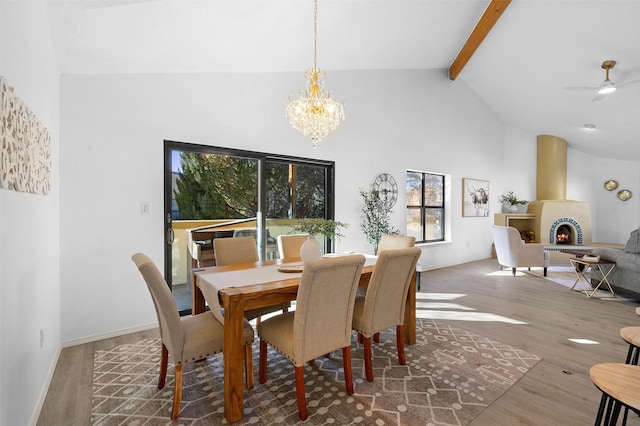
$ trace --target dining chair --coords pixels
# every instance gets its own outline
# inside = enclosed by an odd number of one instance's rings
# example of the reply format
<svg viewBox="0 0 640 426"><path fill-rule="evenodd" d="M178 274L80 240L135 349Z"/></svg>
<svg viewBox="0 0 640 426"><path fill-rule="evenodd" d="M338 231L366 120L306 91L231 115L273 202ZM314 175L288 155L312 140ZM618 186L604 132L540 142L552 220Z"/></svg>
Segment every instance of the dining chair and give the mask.
<svg viewBox="0 0 640 426"><path fill-rule="evenodd" d="M161 272L150 258L141 253L135 253L132 258L147 285L153 301L159 325L162 345L158 389L164 388L168 364L169 354L174 362L175 379L173 403L170 419L175 420L179 417L183 382L182 378L183 364L204 359L223 350L224 327L219 319L220 309L192 316L180 317L175 301L167 283L164 279ZM250 324L245 321L244 332L246 385L249 390L253 387L253 369L252 365L251 348L254 338L254 331Z"/></svg>
<svg viewBox="0 0 640 426"><path fill-rule="evenodd" d="M259 261L259 257L255 238L248 236L246 237L218 238L213 240L215 258L216 266L223 266L248 263L254 263ZM261 316L281 310L287 312L290 306L289 302L276 305L245 311L244 315L247 320L251 320L255 319L258 324L261 320Z"/></svg>
<svg viewBox="0 0 640 426"><path fill-rule="evenodd" d="M415 243L415 237L406 235L386 234L382 235L378 246L377 253L380 253L381 251L414 247ZM367 287L360 287L357 292L357 296L361 297L365 296L367 291Z"/></svg>
<svg viewBox="0 0 640 426"><path fill-rule="evenodd" d="M380 251L364 297L358 295L355 300L352 327L358 334L359 339L364 345L365 374L368 381L373 381L372 353L372 337L376 335L375 341L379 341L379 332L380 332L396 325L396 342L399 365L405 365L403 322L407 296L412 276L415 272L416 265L421 253L421 249L417 247Z"/></svg>
<svg viewBox="0 0 640 426"><path fill-rule="evenodd" d="M294 366L297 402L300 419L304 421L308 418L304 385L304 364L342 347L344 375L347 393L351 396L354 392L351 362L351 326L356 289L358 285L365 260L363 255L356 254L310 261L305 264L298 288L295 311L272 317L263 321L257 328L260 339L259 380L262 385L267 381L267 344L291 360Z"/></svg>
<svg viewBox="0 0 640 426"><path fill-rule="evenodd" d="M406 248L410 247L414 247L415 243L415 237L411 236L403 235L386 234L381 236L378 248L378 252L386 250Z"/></svg>
<svg viewBox="0 0 640 426"><path fill-rule="evenodd" d="M308 239L309 235L307 234L292 234L288 235L279 235L277 238L277 243L280 259L294 258L300 257L300 249L303 243Z"/></svg>

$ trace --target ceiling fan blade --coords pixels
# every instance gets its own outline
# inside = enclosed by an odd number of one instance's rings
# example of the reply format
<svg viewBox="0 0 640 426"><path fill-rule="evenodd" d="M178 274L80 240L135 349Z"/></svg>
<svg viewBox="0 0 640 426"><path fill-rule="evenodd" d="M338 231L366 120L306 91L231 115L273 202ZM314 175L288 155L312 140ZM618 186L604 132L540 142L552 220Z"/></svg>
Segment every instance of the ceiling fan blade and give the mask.
<svg viewBox="0 0 640 426"><path fill-rule="evenodd" d="M566 90L595 90L599 88L600 87L596 87L578 86L572 86L568 87L565 87Z"/></svg>
<svg viewBox="0 0 640 426"><path fill-rule="evenodd" d="M606 94L597 94L592 100L593 102L598 101L603 99L608 95Z"/></svg>
<svg viewBox="0 0 640 426"><path fill-rule="evenodd" d="M632 80L621 83L616 84L617 87L619 87L636 83L640 82L640 79L634 79L636 80Z"/></svg>

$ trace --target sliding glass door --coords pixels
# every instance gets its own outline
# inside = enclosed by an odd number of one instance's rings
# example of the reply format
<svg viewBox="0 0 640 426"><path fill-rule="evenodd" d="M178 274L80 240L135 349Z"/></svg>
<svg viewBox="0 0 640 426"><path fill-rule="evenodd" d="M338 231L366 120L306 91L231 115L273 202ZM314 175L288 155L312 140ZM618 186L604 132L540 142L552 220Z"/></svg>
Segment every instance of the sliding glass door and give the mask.
<svg viewBox="0 0 640 426"><path fill-rule="evenodd" d="M165 275L181 312L187 313L191 310L192 268L215 265L212 239L245 236L254 236L262 260L279 258L276 241L277 235L290 233L291 225L296 219L310 217L333 218L334 163L324 161L169 141L165 141Z"/></svg>

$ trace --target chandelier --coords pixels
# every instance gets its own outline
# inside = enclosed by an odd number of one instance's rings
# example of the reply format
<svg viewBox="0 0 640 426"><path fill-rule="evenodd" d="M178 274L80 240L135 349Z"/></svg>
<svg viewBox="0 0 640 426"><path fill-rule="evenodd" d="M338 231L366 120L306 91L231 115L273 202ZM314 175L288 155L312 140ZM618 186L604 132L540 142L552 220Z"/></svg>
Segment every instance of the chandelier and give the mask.
<svg viewBox="0 0 640 426"><path fill-rule="evenodd" d="M307 82L307 88L289 97L289 103L285 109L286 116L293 127L312 140L314 148L331 130L335 130L344 118L344 109L342 103L332 99L332 93L324 89L324 72L317 67L317 0L314 0L314 67L305 71L305 78Z"/></svg>

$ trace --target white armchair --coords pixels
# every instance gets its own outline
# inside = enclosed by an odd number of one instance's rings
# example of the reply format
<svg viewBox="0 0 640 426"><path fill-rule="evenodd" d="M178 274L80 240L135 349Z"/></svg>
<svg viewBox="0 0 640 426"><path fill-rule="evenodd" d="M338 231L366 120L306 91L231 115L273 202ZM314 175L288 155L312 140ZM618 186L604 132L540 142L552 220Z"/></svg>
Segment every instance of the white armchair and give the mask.
<svg viewBox="0 0 640 426"><path fill-rule="evenodd" d="M531 243L525 244L516 228L511 227L492 225L492 231L495 249L497 255L498 261L502 267L512 268L513 277L516 273L516 268L521 267L526 267L530 269L532 267L540 267L544 268L544 276L547 277L547 268L550 262L550 257L549 252L545 251L543 244Z"/></svg>

